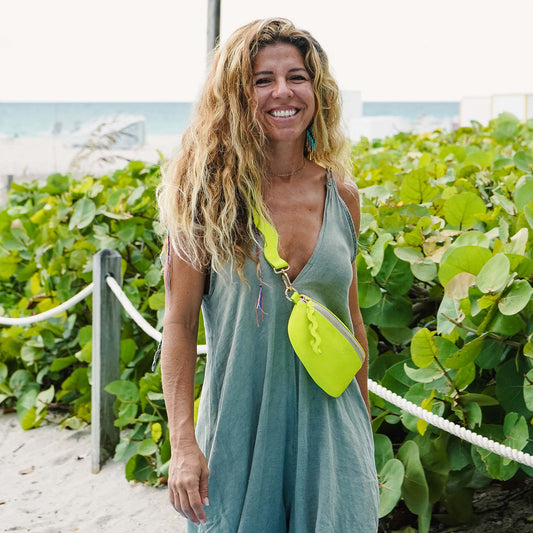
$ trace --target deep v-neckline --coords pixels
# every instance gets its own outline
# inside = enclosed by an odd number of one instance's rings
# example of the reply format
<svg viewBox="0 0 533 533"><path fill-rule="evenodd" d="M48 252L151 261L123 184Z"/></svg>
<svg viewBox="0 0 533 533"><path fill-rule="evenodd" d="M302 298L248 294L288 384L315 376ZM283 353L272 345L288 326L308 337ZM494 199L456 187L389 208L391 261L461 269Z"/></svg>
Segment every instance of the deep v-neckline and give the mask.
<svg viewBox="0 0 533 533"><path fill-rule="evenodd" d="M321 226L312 252L309 258L295 277L292 278L290 270L290 263L288 273L291 283L296 283L309 268L310 268L319 249L324 235L327 217L327 209L330 198L331 181L333 178L330 173L329 168L326 172L326 192L324 201Z"/></svg>

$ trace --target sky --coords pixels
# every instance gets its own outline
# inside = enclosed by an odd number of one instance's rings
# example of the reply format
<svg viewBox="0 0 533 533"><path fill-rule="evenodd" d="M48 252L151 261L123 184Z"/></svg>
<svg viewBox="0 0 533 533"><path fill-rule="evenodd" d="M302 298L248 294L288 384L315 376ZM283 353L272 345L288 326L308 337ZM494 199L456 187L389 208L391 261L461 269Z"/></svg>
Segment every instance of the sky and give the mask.
<svg viewBox="0 0 533 533"><path fill-rule="evenodd" d="M533 93L533 41L532 36L533 0L271 0L265 1L221 0L221 41L225 40L235 29L254 19L282 15L312 33L327 52L333 72L343 90L361 90L363 101L460 101L462 97L501 94ZM206 73L207 0L0 0L0 101L191 101L197 98Z"/></svg>

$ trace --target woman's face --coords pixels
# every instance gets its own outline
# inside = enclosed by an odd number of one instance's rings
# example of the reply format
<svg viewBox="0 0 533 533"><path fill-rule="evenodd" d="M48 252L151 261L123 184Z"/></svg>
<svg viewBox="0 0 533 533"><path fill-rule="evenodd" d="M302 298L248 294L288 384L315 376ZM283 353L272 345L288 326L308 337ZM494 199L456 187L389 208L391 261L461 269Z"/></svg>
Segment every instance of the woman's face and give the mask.
<svg viewBox="0 0 533 533"><path fill-rule="evenodd" d="M309 74L304 65L300 51L293 44L280 43L267 46L259 51L255 58L253 74L253 100L256 106L256 114L264 129L267 138L271 141L292 141L300 139L304 144L306 129L313 119L315 108L315 100L312 81Z"/></svg>

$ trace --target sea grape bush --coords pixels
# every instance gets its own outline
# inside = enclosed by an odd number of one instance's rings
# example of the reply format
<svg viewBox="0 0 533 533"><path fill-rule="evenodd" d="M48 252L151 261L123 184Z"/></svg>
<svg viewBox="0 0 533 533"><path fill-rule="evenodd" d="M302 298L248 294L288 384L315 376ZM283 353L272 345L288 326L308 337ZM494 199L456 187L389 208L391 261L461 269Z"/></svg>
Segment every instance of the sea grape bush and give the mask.
<svg viewBox="0 0 533 533"><path fill-rule="evenodd" d="M471 128L417 135L403 133L377 142L364 139L353 147L353 172L361 194L361 226L357 264L360 302L370 344L370 378L423 407L513 448L533 452L530 435L533 412L533 322L531 245L533 238L533 121L521 124L514 116L503 114L486 128L474 122ZM125 292L150 323L161 329L164 295L155 201L159 167L134 162L124 169L99 178L88 176L81 180L55 174L45 184L13 185L6 210L0 212L0 314L16 317L44 311L71 297L92 280L92 255L102 248L114 248L121 254ZM432 516L447 522L472 520L472 491L494 479L506 480L532 474L532 470L460 441L371 395L376 454L381 494L380 514L384 521L404 506L418 519L419 532L427 531ZM61 413L63 425L76 428L90 420L91 297L61 316L29 327L0 327L0 405L15 407L23 428L38 426L52 409ZM166 480L170 450L159 368L152 374L150 367L156 345L130 320L125 317L121 345L121 378L107 388L116 398L116 425L124 431L114 459L125 461L127 478L157 484ZM199 357L196 375L196 406L201 391L205 360ZM202 326L198 343L206 343Z"/></svg>
<svg viewBox="0 0 533 533"><path fill-rule="evenodd" d="M133 161L125 168L101 177L86 176L82 179L74 179L69 175L53 174L43 183L13 184L6 208L0 212L0 316L20 317L44 312L73 296L92 281L92 256L102 248L116 249L122 257L123 290L145 318L159 330L162 326L164 291L160 260L160 241L156 212L155 189L159 181L159 166ZM61 315L28 327L0 326L0 406L15 408L22 427L28 429L38 426L51 413L57 414L63 426L77 429L90 421L91 343L92 296ZM150 367L157 344L124 314L121 342L121 380L110 385L108 390L117 397L116 425L124 430L114 458L126 461L127 478L156 483L166 475L170 449L159 369L153 374ZM205 358L198 358L196 395L200 394ZM201 324L198 342L206 343Z"/></svg>
<svg viewBox="0 0 533 533"><path fill-rule="evenodd" d="M511 447L531 453L531 421L533 413L533 304L531 244L533 240L533 120L521 125L513 115L503 114L486 129L477 124L449 133L436 132L420 135L401 134L372 143L364 139L353 148L354 171L362 199L360 251L357 261L360 302L370 343L370 378L424 408ZM381 516L391 512L401 497L408 509L418 517L419 531L427 531L433 511L448 512L444 520L470 520L472 491L492 479L507 480L533 474L532 469L499 457L442 432L372 395L372 409L381 492Z"/></svg>

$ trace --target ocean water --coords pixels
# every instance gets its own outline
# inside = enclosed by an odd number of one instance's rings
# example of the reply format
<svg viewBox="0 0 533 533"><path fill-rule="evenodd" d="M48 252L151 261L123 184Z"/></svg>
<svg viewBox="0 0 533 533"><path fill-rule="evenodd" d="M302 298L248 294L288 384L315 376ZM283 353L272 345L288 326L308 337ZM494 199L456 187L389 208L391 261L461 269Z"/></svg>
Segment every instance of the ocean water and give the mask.
<svg viewBox="0 0 533 533"><path fill-rule="evenodd" d="M444 120L450 120L459 115L460 109L460 102L363 102L363 116L371 116L388 115L401 116L410 120L414 120L422 116L429 116Z"/></svg>
<svg viewBox="0 0 533 533"><path fill-rule="evenodd" d="M104 117L115 117L123 114L145 116L146 135L169 135L182 133L189 120L192 104L184 102L128 102L124 103L116 102L95 102L27 103L0 103L0 136L14 137L33 136L67 135L77 130L82 124Z"/></svg>
<svg viewBox="0 0 533 533"><path fill-rule="evenodd" d="M26 103L0 103L0 137L51 136L67 136L77 130L82 124L104 117L114 117L121 114L145 116L146 135L179 135L185 130L190 117L192 104L188 102L132 102L122 103L118 102ZM424 115L434 117L441 120L450 120L459 114L459 102L363 102L363 116L396 115L412 120Z"/></svg>

